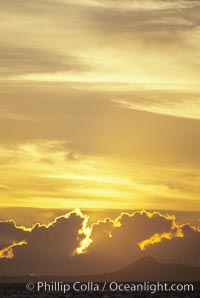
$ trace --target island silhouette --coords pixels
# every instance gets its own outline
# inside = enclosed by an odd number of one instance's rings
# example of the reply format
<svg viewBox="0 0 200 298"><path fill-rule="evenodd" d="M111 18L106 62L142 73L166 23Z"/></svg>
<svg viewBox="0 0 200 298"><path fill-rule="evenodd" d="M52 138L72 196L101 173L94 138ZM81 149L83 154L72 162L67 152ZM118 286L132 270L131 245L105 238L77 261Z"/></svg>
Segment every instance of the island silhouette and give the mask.
<svg viewBox="0 0 200 298"><path fill-rule="evenodd" d="M89 275L75 276L41 276L37 275L21 276L0 276L0 283L11 283L26 282L30 281L34 282L41 281L62 281L69 282L82 281L80 282L93 281L97 282L112 281L136 282L147 281L154 281L177 282L200 282L200 267L193 267L177 264L170 263L168 264L160 263L152 257L145 257L136 261L130 265L118 271L104 274Z"/></svg>

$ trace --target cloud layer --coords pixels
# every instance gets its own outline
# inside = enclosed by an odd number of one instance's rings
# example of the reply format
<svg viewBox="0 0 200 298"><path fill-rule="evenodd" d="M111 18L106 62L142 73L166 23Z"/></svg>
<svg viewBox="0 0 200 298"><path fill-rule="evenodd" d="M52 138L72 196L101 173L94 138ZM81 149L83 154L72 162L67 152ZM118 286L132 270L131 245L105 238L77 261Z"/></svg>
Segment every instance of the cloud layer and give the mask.
<svg viewBox="0 0 200 298"><path fill-rule="evenodd" d="M55 275L81 275L88 274L103 273L116 270L130 264L143 256L152 256L165 263L178 263L193 266L200 266L199 252L200 240L200 233L199 228L192 227L188 225L177 226L173 216L165 216L159 213L150 213L145 211L137 212L131 214L123 213L114 220L107 218L90 225L88 223L88 217L78 210L76 210L57 218L47 226L36 224L32 229L26 230L21 227L13 226L13 222L1 222L0 244L1 246L0 275L26 275L30 274Z"/></svg>
<svg viewBox="0 0 200 298"><path fill-rule="evenodd" d="M3 77L9 79L43 81L59 81L114 82L129 82L142 84L142 88L147 84L157 86L162 89L164 84L168 90L169 85L173 90L179 84L181 89L186 85L191 88L199 83L198 77L199 67L198 57L199 43L199 27L198 14L200 9L199 1L116 1L59 1L52 1L47 1L21 1L8 1L2 4L1 16L2 22L0 27L1 37L1 43L5 47L0 49L2 53L1 73ZM7 48L9 53L4 53ZM31 57L33 62L29 61ZM18 37L17 41L14 36Z"/></svg>
<svg viewBox="0 0 200 298"><path fill-rule="evenodd" d="M190 210L198 211L199 171L195 164L198 156L198 148L184 147L175 148L173 144L174 156L170 156L171 161L179 155L179 160L189 159L192 164L186 168L179 165L170 165L169 157L171 151L171 145L166 143L165 135L153 145L149 146L146 159L147 161L149 156L149 164L132 160L132 154L137 159L146 152L147 140L141 145L142 139L138 134L138 144L135 139L128 141L128 135L123 137L123 128L119 133L119 127L108 128L104 135L109 143L105 144L104 138L95 141L92 137L86 141L82 140L78 147L74 146L78 141L78 136L73 145L61 140L32 141L9 143L0 146L0 166L2 175L1 180L0 194L2 198L0 205L4 207L28 207L43 208L47 206L51 208L70 209L75 207L90 208L91 202L97 204L99 208L119 208L123 210L143 208L156 209L158 199L160 210L171 210L173 205L174 210ZM110 151L111 142L106 134L109 129L113 133L112 144L112 156L107 156L106 151ZM166 154L167 158L164 165L160 166L158 161ZM158 152L159 142L164 152ZM130 126L131 114L129 120L123 125ZM154 162L150 163L150 155ZM190 130L188 127L188 139ZM120 144L121 139L125 142ZM117 140L120 133L121 138ZM169 148L164 148L165 144ZM84 129L82 126L82 134Z"/></svg>

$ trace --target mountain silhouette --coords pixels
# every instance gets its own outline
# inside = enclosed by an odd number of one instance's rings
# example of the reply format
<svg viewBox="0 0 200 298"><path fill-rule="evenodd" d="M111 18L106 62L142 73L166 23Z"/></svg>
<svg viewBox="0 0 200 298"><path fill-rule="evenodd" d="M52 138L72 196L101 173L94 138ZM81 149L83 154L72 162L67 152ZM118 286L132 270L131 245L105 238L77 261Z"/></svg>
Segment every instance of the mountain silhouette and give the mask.
<svg viewBox="0 0 200 298"><path fill-rule="evenodd" d="M151 257L145 257L136 261L132 264L118 271L109 273L96 275L74 276L40 276L8 277L0 277L0 282L25 282L30 281L34 282L41 281L63 281L67 282L82 281L80 282L92 281L96 282L111 281L137 282L142 281L155 281L178 282L200 282L200 267L191 267L183 265L177 264L166 264L160 263Z"/></svg>
<svg viewBox="0 0 200 298"><path fill-rule="evenodd" d="M154 258L150 257L145 257L139 260L138 260L132 264L127 267L120 270L103 276L105 281L136 281L173 281L171 282L178 281L200 281L200 268L196 267L192 267L176 264L164 264L157 262Z"/></svg>

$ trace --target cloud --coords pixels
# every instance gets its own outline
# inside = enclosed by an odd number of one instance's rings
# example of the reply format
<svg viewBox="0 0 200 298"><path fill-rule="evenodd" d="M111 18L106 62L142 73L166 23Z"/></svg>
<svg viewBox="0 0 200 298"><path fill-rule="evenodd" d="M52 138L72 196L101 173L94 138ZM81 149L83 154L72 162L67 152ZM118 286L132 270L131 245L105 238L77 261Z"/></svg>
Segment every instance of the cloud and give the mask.
<svg viewBox="0 0 200 298"><path fill-rule="evenodd" d="M79 245L86 236L85 233L86 232L85 227L87 224L88 217L84 215L78 210L75 210L57 218L48 225L35 224L25 235L18 236L18 228L15 228L15 239L12 244L5 246L5 242L1 252L2 261L1 273L18 275L29 274L32 272L38 274L53 274L53 272L58 273L73 272L73 268L71 266L71 259ZM19 241L19 239L26 239L23 241ZM23 267L19 265L23 263Z"/></svg>
<svg viewBox="0 0 200 298"><path fill-rule="evenodd" d="M198 94L194 92L190 93L186 92L173 92L175 93L165 91L165 92L154 91L154 92L139 93L134 94L131 99L130 97L119 99L121 98L112 99L113 102L115 102L124 108L136 110L141 111L145 111L158 114L176 117L179 117L200 120L199 112L200 108L200 100Z"/></svg>
<svg viewBox="0 0 200 298"><path fill-rule="evenodd" d="M27 80L39 82L43 81L106 82L126 82L146 84L160 85L164 84L173 89L176 84L183 86L193 84L198 85L198 75L199 71L198 54L199 41L197 33L199 4L197 1L124 1L110 1L72 1L18 1L9 1L3 4L2 10L1 43L10 47L2 49L2 57L3 73L8 75L6 79L13 78L15 72L15 79L23 82ZM17 43L14 37L18 36ZM8 54L4 52L8 48Z"/></svg>
<svg viewBox="0 0 200 298"><path fill-rule="evenodd" d="M66 160L75 161L80 160L80 156L75 152L72 151L68 153L66 157L68 159Z"/></svg>
<svg viewBox="0 0 200 298"><path fill-rule="evenodd" d="M104 219L90 225L88 223L89 218L78 210L75 210L63 216L58 217L48 225L41 225L37 224L23 235L18 236L18 228L15 227L16 236L12 244L6 242L1 250L0 270L0 274L11 275L43 274L52 275L76 275L102 273L116 270L130 264L136 260L146 255L152 256L161 261L168 263L172 262L194 266L200 266L200 261L198 256L199 248L200 236L198 228L193 228L189 225L177 226L174 216L164 215L157 212L151 212L141 211L130 214L126 213L121 213L118 217L113 220L109 218ZM6 224L3 228L7 229Z"/></svg>
<svg viewBox="0 0 200 298"><path fill-rule="evenodd" d="M164 216L158 213L149 213L145 211L140 212L135 212L131 214L126 213L122 213L119 217L114 220L108 218L93 224L90 237L93 241L88 248L88 253L85 257L94 262L95 258L99 258L101 260L98 265L98 269L102 274L104 270L109 271L116 270L133 262L137 259L141 257L143 253L139 244L144 240L149 238L156 233L160 235L164 233L173 233L176 228L175 225L174 218L170 216Z"/></svg>
<svg viewBox="0 0 200 298"><path fill-rule="evenodd" d="M174 1L170 0L165 1L153 0L141 1L135 0L131 1L127 0L123 1L123 0L91 0L87 0L83 2L80 0L75 0L74 2L73 0L73 5L85 6L90 7L96 7L105 9L109 9L111 8L117 10L125 9L130 10L160 10L178 8L188 8L193 7L198 4L198 1L196 0L191 1L187 0L181 1L183 0L178 0ZM59 3L61 3L72 4L70 0L55 0Z"/></svg>
<svg viewBox="0 0 200 298"><path fill-rule="evenodd" d="M22 245L27 245L27 242L25 241L21 241L19 242L15 242L12 244L0 250L0 259L12 259L14 257L13 250L15 247L24 246Z"/></svg>
<svg viewBox="0 0 200 298"><path fill-rule="evenodd" d="M139 32L142 34L146 32L162 32L163 29L167 29L168 31L172 32L173 29L178 32L187 28L191 28L195 23L196 18L188 18L187 13L190 15L193 11L191 10L195 8L197 9L199 8L199 4L190 3L190 5L180 5L180 2L174 1L170 7L170 4L167 8L166 2L160 0L160 6L158 1L157 3L157 7L153 5L156 1L136 2L132 1L119 1L117 6L113 0L112 5L99 5L99 7L89 7L82 9L85 14L89 17L89 21L94 23L98 29L107 29L106 34L114 33L118 36L123 32L127 34L139 34ZM107 4L110 2L106 1L105 3ZM175 10L178 6L179 10ZM117 28L119 30L117 33ZM160 38L157 36L158 40Z"/></svg>
<svg viewBox="0 0 200 298"><path fill-rule="evenodd" d="M155 147L151 149L148 144L148 164L134 161L135 158L141 157L142 151L146 152L145 144L149 142L142 143L142 139L138 134L132 140L122 131L121 126L105 129L105 139L109 142L103 145L104 138L98 139L97 144L91 134L87 141L82 140L79 144L62 140L49 140L45 141L35 140L28 140L24 142L10 142L0 146L0 165L2 174L1 183L3 187L1 194L1 206L7 207L12 206L18 207L22 206L44 208L47 204L49 208L58 208L65 209L78 207L83 208L90 208L92 202L102 207L110 208L133 209L143 208L154 209L159 199L161 209L170 210L173 203L173 209L182 210L187 209L193 211L191 203L198 204L196 197L199 191L198 175L200 171L194 166L183 168L175 164L170 166L170 162L177 156L184 161L187 156L196 164L198 157L198 145L195 141L196 147L186 143L183 147L182 139L178 138L177 129L174 133L173 155L166 139L166 134L169 127L173 128L173 124L169 120L162 129L154 124L156 129L166 132L156 141L156 132L150 130L147 124L143 124L149 132L149 138L155 138ZM127 131L130 126L132 119L132 112L126 109L123 115L119 109L117 116L122 117ZM188 139L191 140L189 123L185 132L181 121L179 125L180 130L179 135L184 130L184 138L188 133ZM157 162L163 156L170 154L170 160L166 159L166 163L161 168ZM110 149L111 144L108 137L112 132L112 139L112 153ZM150 164L151 153L155 161ZM98 144L105 147L99 149ZM187 150L193 152L189 156ZM120 155L120 163L117 162ZM176 125L178 120L174 119ZM107 156L109 152L112 156ZM180 207L180 198L182 203ZM106 134L110 130L107 137Z"/></svg>
<svg viewBox="0 0 200 298"><path fill-rule="evenodd" d="M19 242L25 239L27 236L29 230L22 227L17 227L14 221L12 220L8 220L10 221L0 221L0 249L2 249L13 244L13 242Z"/></svg>
<svg viewBox="0 0 200 298"><path fill-rule="evenodd" d="M112 196L110 203L111 209L113 204L122 208L155 208L158 198L161 208L169 210L171 202L177 210L184 209L189 210L196 208L199 185L198 179L199 171L196 165L200 159L200 141L197 137L200 133L199 121L190 118L198 114L197 94L169 92L137 91L115 91L79 90L71 87L49 86L42 86L37 91L33 86L27 87L20 86L12 87L7 86L1 92L1 105L5 108L1 111L5 118L0 119L0 125L5 128L0 131L2 142L0 149L0 160L2 176L1 184L9 188L1 196L1 205L12 204L19 206L25 204L32 207L40 207L47 204L54 208L54 204L60 208L89 207L94 198L101 208L107 206L107 198ZM138 110L128 109L116 102L109 100L123 97L136 104ZM8 115L5 111L22 118L29 119L29 121L20 121L5 119ZM163 114L154 113L158 105L162 110ZM180 117L168 117L172 113ZM190 108L196 99L195 108ZM114 190L112 181L116 181ZM182 118L187 113L188 119ZM141 109L149 109L148 112Z"/></svg>
<svg viewBox="0 0 200 298"><path fill-rule="evenodd" d="M43 49L20 47L12 47L0 46L0 76L5 76L3 77L14 75L21 75L37 73L52 73L68 71L85 71L89 69L89 67L77 58L72 56L48 50Z"/></svg>
<svg viewBox="0 0 200 298"><path fill-rule="evenodd" d="M8 187L4 185L0 185L0 191L2 192L3 191L7 191L9 188ZM4 164L5 163L1 163L1 159L0 161L0 165Z"/></svg>
<svg viewBox="0 0 200 298"><path fill-rule="evenodd" d="M92 242L88 249L88 257L95 259L95 256L102 259L99 269L102 273L107 268L114 265L115 270L131 263L142 256L152 256L162 262L170 263L178 263L193 266L200 266L200 260L198 254L200 242L200 232L199 228L191 227L189 224L187 225L178 226L175 221L175 217L171 216L165 216L159 213L154 213L143 211L131 214L123 213L113 221L109 219L105 220L93 225L91 235ZM184 250L180 248L184 246Z"/></svg>
<svg viewBox="0 0 200 298"><path fill-rule="evenodd" d="M170 240L165 239L156 245L150 246L148 247L146 252L147 254L157 258L157 260L166 262L171 263L184 264L190 266L200 266L200 258L199 254L200 246L200 229L198 228L192 227L188 224L182 226L181 230L182 230L183 237L174 238Z"/></svg>

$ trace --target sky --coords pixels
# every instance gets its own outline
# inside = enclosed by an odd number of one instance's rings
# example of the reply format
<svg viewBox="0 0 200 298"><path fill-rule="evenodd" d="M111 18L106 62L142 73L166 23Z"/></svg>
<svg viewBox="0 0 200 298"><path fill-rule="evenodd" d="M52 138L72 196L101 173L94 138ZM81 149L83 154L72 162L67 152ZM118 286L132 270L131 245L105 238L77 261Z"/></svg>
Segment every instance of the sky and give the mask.
<svg viewBox="0 0 200 298"><path fill-rule="evenodd" d="M75 208L90 209L139 209L189 211L200 211L199 195L200 189L200 122L199 75L200 65L199 54L200 42L199 35L200 29L199 20L200 6L199 1L164 1L156 0L138 1L86 0L82 1L52 0L16 1L8 0L1 3L0 16L0 165L0 207L22 207L71 209Z"/></svg>
<svg viewBox="0 0 200 298"><path fill-rule="evenodd" d="M172 263L200 267L199 251L200 247L200 153L200 20L200 0L72 0L7 0L0 3L0 275L25 275L36 274L75 275L104 273L118 270L145 256L150 256L162 263Z"/></svg>

